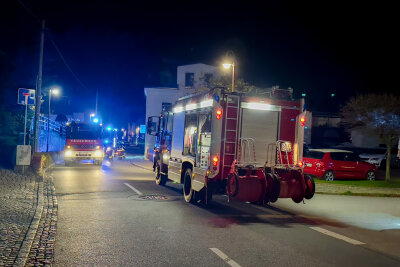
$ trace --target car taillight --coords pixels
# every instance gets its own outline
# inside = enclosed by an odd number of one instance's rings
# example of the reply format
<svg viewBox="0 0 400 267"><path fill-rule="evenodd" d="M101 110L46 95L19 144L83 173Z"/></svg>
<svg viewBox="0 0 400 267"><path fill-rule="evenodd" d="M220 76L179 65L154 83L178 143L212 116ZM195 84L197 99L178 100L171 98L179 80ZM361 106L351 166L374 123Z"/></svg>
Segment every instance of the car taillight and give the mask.
<svg viewBox="0 0 400 267"><path fill-rule="evenodd" d="M222 109L217 109L216 113L216 117L219 121L221 119L222 115Z"/></svg>
<svg viewBox="0 0 400 267"><path fill-rule="evenodd" d="M303 167L304 163L303 165L303 162L299 161L298 164L299 167Z"/></svg>
<svg viewBox="0 0 400 267"><path fill-rule="evenodd" d="M212 159L213 166L216 167L218 165L219 159L217 156L214 156Z"/></svg>

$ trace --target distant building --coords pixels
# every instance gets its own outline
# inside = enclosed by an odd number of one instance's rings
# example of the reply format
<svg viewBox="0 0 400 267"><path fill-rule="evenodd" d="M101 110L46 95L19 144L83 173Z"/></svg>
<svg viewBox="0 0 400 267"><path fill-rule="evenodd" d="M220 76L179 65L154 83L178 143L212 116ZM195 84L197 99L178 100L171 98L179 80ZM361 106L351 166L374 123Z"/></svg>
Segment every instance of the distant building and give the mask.
<svg viewBox="0 0 400 267"><path fill-rule="evenodd" d="M179 66L177 68L177 87L154 87L144 88L144 92L146 97L146 121L149 116L158 116L162 111L163 107L167 108L172 106L180 97L194 93L197 90L201 88L208 87L208 83L211 78L217 74L217 68L213 66L200 63L194 64ZM145 156L148 157L152 152L155 142L155 137L146 134L145 143Z"/></svg>

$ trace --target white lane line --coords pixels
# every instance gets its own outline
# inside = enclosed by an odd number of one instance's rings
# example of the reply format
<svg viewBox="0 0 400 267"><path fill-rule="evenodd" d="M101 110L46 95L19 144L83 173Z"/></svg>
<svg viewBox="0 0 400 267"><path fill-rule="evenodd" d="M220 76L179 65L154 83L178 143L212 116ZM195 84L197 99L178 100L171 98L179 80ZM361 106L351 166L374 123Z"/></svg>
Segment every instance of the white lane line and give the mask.
<svg viewBox="0 0 400 267"><path fill-rule="evenodd" d="M225 254L217 248L210 248L211 252L212 251L228 264L231 266L236 267L241 267L240 265L230 258Z"/></svg>
<svg viewBox="0 0 400 267"><path fill-rule="evenodd" d="M123 183L139 195L142 195L142 193L134 187L127 183Z"/></svg>
<svg viewBox="0 0 400 267"><path fill-rule="evenodd" d="M320 227L309 227L312 229L319 232L332 237L339 239L354 245L361 245L366 244L357 240L353 239L347 237L336 233L325 229Z"/></svg>

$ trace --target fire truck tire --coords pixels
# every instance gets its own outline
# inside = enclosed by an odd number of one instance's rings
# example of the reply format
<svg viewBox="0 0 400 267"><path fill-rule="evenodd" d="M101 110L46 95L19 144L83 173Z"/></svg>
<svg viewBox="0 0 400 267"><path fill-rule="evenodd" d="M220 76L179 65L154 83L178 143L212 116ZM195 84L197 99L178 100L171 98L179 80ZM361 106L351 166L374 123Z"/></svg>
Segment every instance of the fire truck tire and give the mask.
<svg viewBox="0 0 400 267"><path fill-rule="evenodd" d="M166 184L167 180L167 176L162 174L161 171L161 162L162 161L158 160L155 165L155 174L156 184L157 184L162 186Z"/></svg>
<svg viewBox="0 0 400 267"><path fill-rule="evenodd" d="M313 178L309 175L304 175L305 182L306 186L305 197L306 199L310 199L314 196L315 190L315 183Z"/></svg>
<svg viewBox="0 0 400 267"><path fill-rule="evenodd" d="M192 170L189 168L187 168L184 173L183 184L183 193L185 201L189 203L192 202L194 202L194 191L191 185L192 185Z"/></svg>
<svg viewBox="0 0 400 267"><path fill-rule="evenodd" d="M272 193L273 185L273 175L270 173L266 173L265 175L266 179L266 183L267 185L265 195L264 202L268 203L270 201L270 197Z"/></svg>
<svg viewBox="0 0 400 267"><path fill-rule="evenodd" d="M234 197L238 194L239 190L239 179L236 174L232 173L231 172L228 176L227 180L226 189L227 192L230 197Z"/></svg>
<svg viewBox="0 0 400 267"><path fill-rule="evenodd" d="M272 188L269 200L272 203L276 202L278 200L280 192L280 181L276 175L274 174L272 174L273 180L272 184Z"/></svg>

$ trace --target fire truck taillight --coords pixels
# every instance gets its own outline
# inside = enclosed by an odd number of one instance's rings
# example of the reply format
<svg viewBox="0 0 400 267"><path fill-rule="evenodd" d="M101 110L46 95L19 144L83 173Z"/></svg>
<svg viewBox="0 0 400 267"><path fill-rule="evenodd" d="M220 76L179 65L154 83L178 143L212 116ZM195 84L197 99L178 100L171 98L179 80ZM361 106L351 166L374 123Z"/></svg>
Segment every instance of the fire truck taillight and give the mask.
<svg viewBox="0 0 400 267"><path fill-rule="evenodd" d="M303 162L299 161L298 164L299 167L303 167Z"/></svg>
<svg viewBox="0 0 400 267"><path fill-rule="evenodd" d="M214 156L212 160L214 162L212 162L214 167L216 167L218 165L219 159L217 156Z"/></svg>
<svg viewBox="0 0 400 267"><path fill-rule="evenodd" d="M222 115L222 110L221 109L217 109L216 113L216 117L219 121L221 119Z"/></svg>
<svg viewBox="0 0 400 267"><path fill-rule="evenodd" d="M300 120L301 126L304 127L305 126L306 118L305 117L301 117Z"/></svg>

